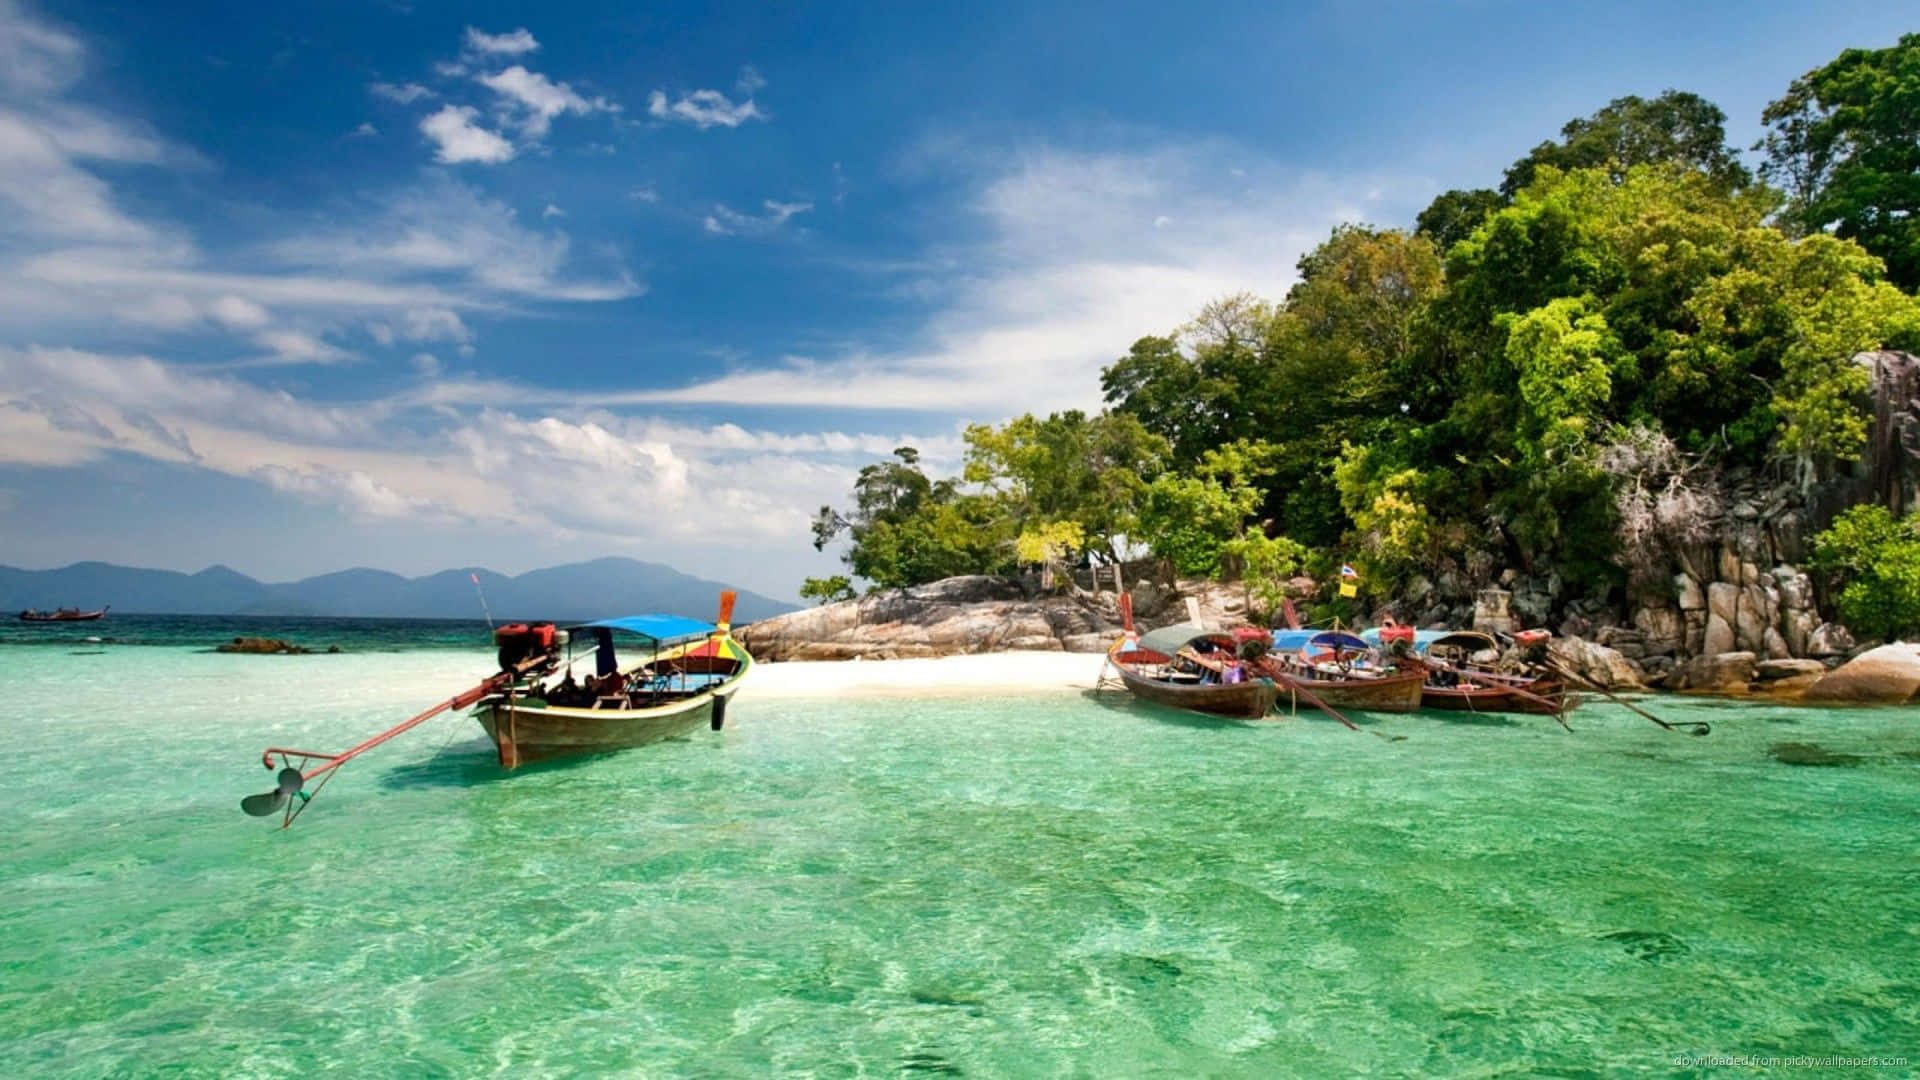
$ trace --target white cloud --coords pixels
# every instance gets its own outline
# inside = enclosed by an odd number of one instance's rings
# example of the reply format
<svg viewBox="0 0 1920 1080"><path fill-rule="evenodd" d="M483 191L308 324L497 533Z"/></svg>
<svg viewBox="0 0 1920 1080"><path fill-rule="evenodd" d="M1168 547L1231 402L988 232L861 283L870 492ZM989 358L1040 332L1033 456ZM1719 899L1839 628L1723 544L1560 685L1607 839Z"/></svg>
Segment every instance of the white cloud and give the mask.
<svg viewBox="0 0 1920 1080"><path fill-rule="evenodd" d="M280 329L261 332L254 337L255 343L267 351L252 363L269 365L334 364L352 362L359 359L355 354L330 344L311 334L296 330Z"/></svg>
<svg viewBox="0 0 1920 1080"><path fill-rule="evenodd" d="M457 344L467 344L472 338L471 332L457 313L443 308L413 308L404 313L401 334L410 342L449 342Z"/></svg>
<svg viewBox="0 0 1920 1080"><path fill-rule="evenodd" d="M465 46L468 52L491 55L517 56L537 50L540 45L527 29L521 28L502 34L489 34L469 25L465 31Z"/></svg>
<svg viewBox="0 0 1920 1080"><path fill-rule="evenodd" d="M750 97L737 103L719 91L703 88L683 95L676 101L670 101L665 91L655 90L649 96L648 113L658 119L691 124L701 130L717 127L735 128L751 120L766 120L767 116Z"/></svg>
<svg viewBox="0 0 1920 1080"><path fill-rule="evenodd" d="M743 66L736 82L736 91L746 98L751 98L753 94L767 85L766 81L753 66Z"/></svg>
<svg viewBox="0 0 1920 1080"><path fill-rule="evenodd" d="M64 88L78 77L84 60L84 48L78 39L56 27L28 18L13 0L0 0L0 84L16 92L31 94L48 94Z"/></svg>
<svg viewBox="0 0 1920 1080"><path fill-rule="evenodd" d="M459 276L470 285L496 294L551 300L589 301L623 299L645 291L621 269L593 279L569 275L570 243L564 233L535 231L521 226L513 209L451 181L432 182L393 198L359 228L292 238L273 249L281 258L298 265L404 278ZM403 306L456 308L465 305L445 296L437 302L416 301Z"/></svg>
<svg viewBox="0 0 1920 1080"><path fill-rule="evenodd" d="M378 129L370 122L363 122L349 133L349 137L374 137L379 134Z"/></svg>
<svg viewBox="0 0 1920 1080"><path fill-rule="evenodd" d="M629 199L648 204L657 204L660 200L660 195L654 187L645 185L631 188L627 194Z"/></svg>
<svg viewBox="0 0 1920 1080"><path fill-rule="evenodd" d="M565 211L554 204L548 203L543 210L541 215L543 219L547 219L565 216Z"/></svg>
<svg viewBox="0 0 1920 1080"><path fill-rule="evenodd" d="M763 204L766 213L759 215L751 215L736 211L722 204L716 204L713 212L704 219L703 226L708 232L718 235L763 235L781 228L789 219L798 214L811 211L814 206L809 202L788 203L767 199Z"/></svg>
<svg viewBox="0 0 1920 1080"><path fill-rule="evenodd" d="M209 305L208 312L211 317L227 328L238 330L251 330L266 326L270 320L270 313L259 304L240 296L226 295L217 298Z"/></svg>
<svg viewBox="0 0 1920 1080"><path fill-rule="evenodd" d="M681 542L694 549L714 542L772 552L805 552L809 516L822 503L844 499L853 469L905 444L919 446L934 469L957 468L962 447L955 434L752 431L729 423L705 427L609 414L598 407L597 394L581 394L571 414L523 413L486 405L450 405L421 398L315 404L285 392L262 389L231 375L183 372L151 359L60 350L0 350L0 465L77 465L125 452L259 481L274 490L369 517L422 523L455 520L513 529L532 519L608 547ZM411 358L415 372L432 378L441 367L430 353Z"/></svg>
<svg viewBox="0 0 1920 1080"><path fill-rule="evenodd" d="M517 122L527 138L538 139L547 135L552 119L564 113L583 115L598 111L616 112L619 106L603 98L585 99L565 83L556 83L519 65L515 65L494 75L482 76L477 80L503 98L510 106L508 111L517 115Z"/></svg>
<svg viewBox="0 0 1920 1080"><path fill-rule="evenodd" d="M401 104L410 104L417 100L436 96L434 92L426 87L416 83L397 84L385 82L373 82L367 89L376 96Z"/></svg>
<svg viewBox="0 0 1920 1080"><path fill-rule="evenodd" d="M1208 300L1243 290L1276 297L1295 279L1295 262L1341 221L1358 218L1349 196L1372 183L1407 206L1376 211L1394 220L1409 217L1429 186L1388 177L1334 178L1268 166L1255 183L1221 187L1219 157L1245 158L1233 148L1203 143L1132 153L1084 153L1045 148L995 156L963 143L939 149L940 165L951 170L985 166L967 214L954 230L981 238L958 250L956 269L939 274L925 293L941 300L924 322L918 347L885 351L852 349L826 360L793 360L778 368L739 372L687 387L632 394L627 401L825 409L859 405L994 419L1024 411L1099 406L1098 374L1141 335L1172 332ZM715 212L707 227L714 232L736 231L733 219ZM1161 217L1181 226L1143 230L1139 224Z"/></svg>
<svg viewBox="0 0 1920 1080"><path fill-rule="evenodd" d="M448 105L420 121L420 131L436 144L436 160L444 164L471 162L498 164L513 159L516 150L507 139L474 123L478 110L469 106Z"/></svg>

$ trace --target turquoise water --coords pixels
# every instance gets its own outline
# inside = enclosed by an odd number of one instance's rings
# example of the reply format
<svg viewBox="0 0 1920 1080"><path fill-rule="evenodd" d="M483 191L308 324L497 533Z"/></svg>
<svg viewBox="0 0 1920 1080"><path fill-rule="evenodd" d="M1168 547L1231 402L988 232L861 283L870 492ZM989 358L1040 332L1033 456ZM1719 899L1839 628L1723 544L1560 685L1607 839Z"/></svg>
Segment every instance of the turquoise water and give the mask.
<svg viewBox="0 0 1920 1080"><path fill-rule="evenodd" d="M1616 707L1584 706L1568 736L1542 717L1496 726L1413 716L1376 719L1391 743L1320 720L1218 723L1073 693L846 703L741 695L724 731L506 778L471 720L440 719L350 765L289 832L239 813L239 797L272 786L257 754L269 742L338 750L486 673L485 646L300 657L220 657L192 643L74 653L63 647L0 648L0 691L13 708L0 792L0 1075L232 1075L756 1075L1191 1076L1696 1074L1679 1055L1920 1056L1920 716L1911 710L1824 711L1655 700L1663 716L1711 718L1711 737L1673 736ZM1769 752L1782 743L1817 744L1841 764L1789 766Z"/></svg>

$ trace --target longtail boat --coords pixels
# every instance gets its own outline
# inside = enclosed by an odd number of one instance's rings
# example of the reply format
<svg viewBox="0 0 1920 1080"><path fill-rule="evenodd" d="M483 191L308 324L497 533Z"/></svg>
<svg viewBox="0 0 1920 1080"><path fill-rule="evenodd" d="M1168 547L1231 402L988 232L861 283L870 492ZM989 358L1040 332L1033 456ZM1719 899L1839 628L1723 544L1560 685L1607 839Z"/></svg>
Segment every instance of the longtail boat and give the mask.
<svg viewBox="0 0 1920 1080"><path fill-rule="evenodd" d="M1238 659L1236 638L1230 633L1209 631L1192 624L1171 625L1140 636L1135 629L1131 594L1122 593L1118 602L1125 634L1109 649L1105 664L1113 668L1126 688L1139 700L1212 715L1258 719L1271 712L1276 702L1274 683L1253 673Z"/></svg>
<svg viewBox="0 0 1920 1080"><path fill-rule="evenodd" d="M1143 636L1126 635L1110 649L1106 659L1135 697L1155 703L1219 716L1259 718L1271 713L1277 699L1274 682L1240 668L1232 635L1183 624L1154 630Z"/></svg>
<svg viewBox="0 0 1920 1080"><path fill-rule="evenodd" d="M1373 647L1362 638L1344 631L1283 630L1274 632L1271 651L1260 661L1260 670L1274 680L1282 697L1291 689L1303 690L1332 706L1372 712L1412 712L1420 706L1424 673L1383 665Z"/></svg>
<svg viewBox="0 0 1920 1080"><path fill-rule="evenodd" d="M1552 675L1538 676L1494 670L1501 648L1492 636L1480 631L1420 631L1412 635L1409 666L1419 665L1427 672L1420 704L1429 709L1483 713L1498 712L1560 716L1578 704L1577 696L1567 694L1564 681ZM1405 627L1363 631L1363 639L1384 641L1384 636Z"/></svg>
<svg viewBox="0 0 1920 1080"><path fill-rule="evenodd" d="M18 617L21 621L34 622L66 622L99 620L105 616L110 609L109 605L94 611L85 611L75 608L61 608L51 611L45 611L30 609L21 611Z"/></svg>
<svg viewBox="0 0 1920 1080"><path fill-rule="evenodd" d="M716 730L723 725L726 707L752 665L752 658L732 637L726 627L677 616L653 614L608 619L569 628L564 635L567 657L549 677L497 689L477 702L473 714L496 745L502 768L559 756L641 746L695 730L706 723ZM617 633L638 644L637 661L624 666L617 652ZM595 673L576 682L573 667L590 655ZM591 650L575 652L582 641L591 642Z"/></svg>
<svg viewBox="0 0 1920 1080"><path fill-rule="evenodd" d="M719 618L712 624L673 615L632 615L561 628L552 623L515 623L495 630L499 671L453 697L437 703L344 752L334 754L280 747L267 748L260 759L269 772L278 767L275 790L243 798L242 809L252 817L279 815L286 828L346 762L443 713L473 707L473 715L494 742L501 766L509 770L532 760L640 746L694 730L704 722L720 731L728 704L753 666L752 656L731 636L730 619L736 594L722 592ZM616 632L639 644L624 663L616 651ZM575 678L574 665L591 657L592 673Z"/></svg>

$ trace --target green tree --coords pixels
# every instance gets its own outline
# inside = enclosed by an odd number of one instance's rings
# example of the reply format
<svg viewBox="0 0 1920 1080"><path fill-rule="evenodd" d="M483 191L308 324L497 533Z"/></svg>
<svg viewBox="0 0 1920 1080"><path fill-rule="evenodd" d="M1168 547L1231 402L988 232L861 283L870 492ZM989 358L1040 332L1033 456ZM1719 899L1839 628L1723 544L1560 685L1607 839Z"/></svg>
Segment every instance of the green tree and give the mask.
<svg viewBox="0 0 1920 1080"><path fill-rule="evenodd" d="M1790 198L1784 217L1807 231L1831 230L1838 236L1854 240L1886 263L1888 278L1909 292L1920 287L1920 34L1906 34L1888 49L1848 49L1828 64L1796 79L1784 96L1767 107L1762 118L1771 131L1756 147L1768 155L1761 175L1784 188Z"/></svg>
<svg viewBox="0 0 1920 1080"><path fill-rule="evenodd" d="M1700 170L1662 164L1611 171L1540 168L1535 182L1448 253L1448 288L1431 303L1410 363L1395 373L1400 386L1429 388L1410 395L1410 420L1377 444L1372 473L1421 470L1434 519L1472 525L1525 564L1551 556L1569 576L1606 578L1615 534L1609 483L1594 461L1604 433L1649 426L1670 436L1681 453L1713 453L1736 465L1793 460L1810 479L1817 462L1856 455L1864 433L1863 374L1850 360L1856 352L1915 339L1916 304L1877 277L1877 261L1847 241L1818 236L1796 243L1766 222L1776 202L1765 189L1732 191Z"/></svg>
<svg viewBox="0 0 1920 1080"><path fill-rule="evenodd" d="M1830 528L1815 538L1815 565L1839 576L1843 584L1835 603L1844 622L1857 633L1887 639L1920 633L1920 513L1896 520L1885 506L1860 504L1837 516Z"/></svg>
<svg viewBox="0 0 1920 1080"><path fill-rule="evenodd" d="M1632 166L1669 163L1704 172L1722 189L1745 187L1752 178L1739 159L1739 151L1725 143L1725 113L1709 101L1689 92L1669 90L1650 100L1631 95L1615 99L1589 117L1570 120L1561 130L1561 142L1544 141L1506 171L1500 191L1509 198L1533 183L1541 166L1567 171L1600 167L1619 180Z"/></svg>
<svg viewBox="0 0 1920 1080"><path fill-rule="evenodd" d="M955 480L930 481L920 467L917 449L905 446L895 450L895 460L868 465L859 472L854 488L854 509L847 515L823 505L813 523L814 546L819 551L844 533L851 540L843 558L854 574L882 587L913 585L961 574L999 572L1012 567L1012 538L1004 508L994 496L962 492Z"/></svg>
<svg viewBox="0 0 1920 1080"><path fill-rule="evenodd" d="M1042 420L1026 414L1001 426L971 425L965 431L967 450L964 478L995 493L1006 508L1016 533L1071 521L1083 536L1072 545L1076 551L1092 549L1117 558L1115 541L1136 528L1139 503L1149 481L1160 472L1168 452L1166 440L1148 431L1135 415L1108 412L1090 417L1078 410L1052 414Z"/></svg>
<svg viewBox="0 0 1920 1080"><path fill-rule="evenodd" d="M1455 190L1438 195L1416 218L1416 233L1427 238L1442 254L1477 229L1489 215L1506 205L1507 199L1498 192L1489 189Z"/></svg>
<svg viewBox="0 0 1920 1080"><path fill-rule="evenodd" d="M813 600L822 605L851 599L856 595L853 589L851 580L843 575L833 575L825 578L808 577L804 580L799 590L799 594L802 599Z"/></svg>
<svg viewBox="0 0 1920 1080"><path fill-rule="evenodd" d="M1164 473L1147 487L1140 517L1140 535L1155 553L1169 559L1182 574L1217 577L1223 570L1223 558L1229 554L1228 544L1246 535L1249 522L1260 503L1262 492L1256 483L1269 469L1270 450L1257 444L1238 442L1208 451L1194 470Z"/></svg>

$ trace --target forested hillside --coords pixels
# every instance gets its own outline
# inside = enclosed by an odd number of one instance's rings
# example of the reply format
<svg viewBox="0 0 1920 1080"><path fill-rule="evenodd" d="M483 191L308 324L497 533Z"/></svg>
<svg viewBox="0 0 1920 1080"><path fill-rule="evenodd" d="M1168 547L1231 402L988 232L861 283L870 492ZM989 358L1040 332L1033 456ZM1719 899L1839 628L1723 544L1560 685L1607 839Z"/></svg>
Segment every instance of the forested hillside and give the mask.
<svg viewBox="0 0 1920 1080"><path fill-rule="evenodd" d="M1848 51L1782 89L1749 169L1717 106L1688 92L1620 98L1565 127L1479 190L1444 192L1414 222L1342 226L1299 261L1299 280L1283 297L1223 296L1181 327L1152 327L1101 375L1102 413L1067 412L969 428L963 475L929 478L911 447L860 472L847 509L821 508L814 535L821 546L844 536L850 577L808 582L813 597L847 595L857 582L891 587L1145 546L1190 575L1242 574L1271 603L1301 570L1326 582L1343 563L1357 568L1363 592L1349 602L1328 589L1311 599L1351 618L1385 603L1455 618L1478 587L1539 580L1536 622L1578 613L1627 619L1638 598L1671 608L1677 572L1707 583L1729 577L1693 566L1727 536L1744 490L1770 514L1797 513L1816 530L1831 522L1814 491L1852 468L1869 445L1873 369L1859 355L1920 348L1920 34L1885 49ZM1759 572L1812 555L1810 543L1777 540L1732 550L1734 586L1761 586ZM1860 558L1823 563L1844 582L1873 568ZM1920 606L1878 625L1883 632L1917 628ZM1912 525L1895 522L1883 554L1915 536Z"/></svg>

